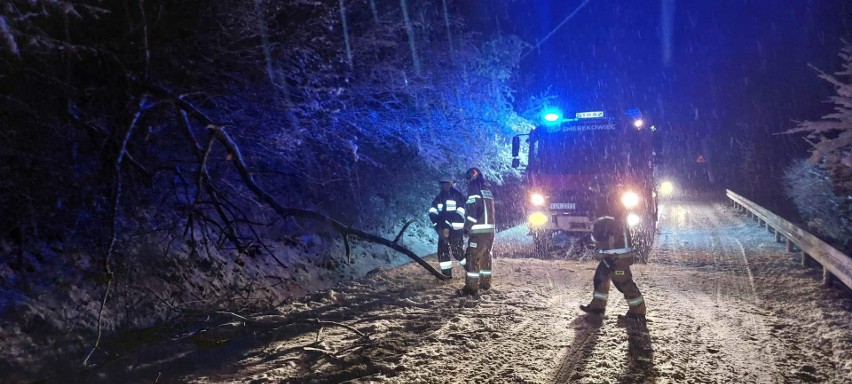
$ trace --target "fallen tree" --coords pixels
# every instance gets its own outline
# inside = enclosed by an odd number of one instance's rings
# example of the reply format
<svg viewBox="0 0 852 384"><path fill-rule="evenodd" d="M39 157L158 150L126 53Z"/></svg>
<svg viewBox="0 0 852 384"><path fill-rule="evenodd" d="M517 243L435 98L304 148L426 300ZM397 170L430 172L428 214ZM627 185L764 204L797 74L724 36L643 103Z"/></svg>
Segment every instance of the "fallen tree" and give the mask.
<svg viewBox="0 0 852 384"><path fill-rule="evenodd" d="M412 221L408 221L393 240L388 239L344 224L328 216L309 210L289 208L283 206L270 194L260 187L252 175L239 147L225 130L226 125L214 121L196 107L182 97L172 95L165 89L158 87L148 85L144 87L157 97L174 105L182 112L204 124L213 139L217 141L226 148L243 182L259 199L284 218L291 217L305 218L322 222L328 225L341 234L346 245L347 259L351 261L349 242L348 237L353 236L371 242L383 245L407 256L439 279L444 280L448 278L410 250L399 244L399 240ZM187 120L187 129L191 130L190 122Z"/></svg>

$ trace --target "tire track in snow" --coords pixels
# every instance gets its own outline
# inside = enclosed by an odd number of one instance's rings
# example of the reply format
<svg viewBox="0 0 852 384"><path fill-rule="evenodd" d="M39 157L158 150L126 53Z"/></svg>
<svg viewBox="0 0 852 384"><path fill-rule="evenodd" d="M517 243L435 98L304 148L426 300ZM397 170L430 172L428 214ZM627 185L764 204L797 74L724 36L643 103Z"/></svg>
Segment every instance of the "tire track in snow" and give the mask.
<svg viewBox="0 0 852 384"><path fill-rule="evenodd" d="M739 247L740 253L742 257L744 266L746 270L748 275L751 291L752 301L758 301L760 300L757 295L757 291L755 287L754 277L751 270L746 254L745 249L742 244L739 240L735 238L731 238Z"/></svg>
<svg viewBox="0 0 852 384"><path fill-rule="evenodd" d="M613 315L627 310L621 294L612 288L609 315L600 327L585 322L576 305L589 300L595 263L558 260L496 259L494 290L475 302L453 295L463 282L459 278L447 283L436 282L413 265L377 274L338 292L329 303L309 303L304 310L290 310L292 318L304 315L332 320L353 326L371 335L371 349L357 350L365 358L351 361L371 364L360 370L314 352L307 354L299 348L317 339L316 330L274 343L253 356L264 363L244 362L229 375L217 377L242 383L251 381L330 382L344 377L351 382L424 383L546 383L741 382L758 383L797 382L812 369L828 373L831 367L818 361L825 356L800 349L804 335L794 326L795 316L774 320L764 308L773 286L761 269L767 262L752 250L754 243L738 237L749 231L728 209L698 201L673 201L661 206L661 232L649 265L635 265L633 274L649 306L648 338L654 352L643 358L634 352L635 342L624 329L616 327ZM342 329L328 329L321 334L326 347L337 351L353 346L352 332ZM223 381L199 379L195 382L205 383Z"/></svg>
<svg viewBox="0 0 852 384"><path fill-rule="evenodd" d="M736 244L727 233L727 226L712 206L698 203L677 203L667 209L672 213L664 216L675 219L664 224L657 253L664 263L650 265L660 280L670 280L669 284L651 285L647 291L650 297L659 296L655 301L649 300L649 315L656 321L649 326L653 337L656 333L656 356L660 374L680 380L690 377L696 380L726 380L766 383L778 381L774 362L762 356L761 349L742 325L742 319L748 319L753 323L751 329L759 329L758 322L743 306L750 306L754 300L737 301L737 297L753 298L755 290L748 269L744 268L744 261L735 251ZM759 370L751 369L757 361L764 369Z"/></svg>
<svg viewBox="0 0 852 384"><path fill-rule="evenodd" d="M569 383L579 377L573 376L579 367L585 364L590 354L589 348L593 348L599 333L599 326L592 324L581 324L587 320L579 317L574 323L575 335L574 340L571 346L560 353L562 360L557 366L554 376L553 383Z"/></svg>

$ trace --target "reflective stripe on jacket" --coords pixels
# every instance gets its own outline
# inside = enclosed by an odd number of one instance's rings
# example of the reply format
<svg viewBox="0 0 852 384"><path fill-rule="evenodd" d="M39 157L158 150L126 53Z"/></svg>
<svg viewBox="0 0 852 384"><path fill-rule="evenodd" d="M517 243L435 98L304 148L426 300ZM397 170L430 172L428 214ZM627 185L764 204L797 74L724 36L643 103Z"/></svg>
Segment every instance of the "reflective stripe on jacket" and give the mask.
<svg viewBox="0 0 852 384"><path fill-rule="evenodd" d="M611 216L601 216L593 223L592 239L595 243L596 248L595 252L603 257L615 255L626 255L622 257L632 257L632 243L626 226L623 221Z"/></svg>
<svg viewBox="0 0 852 384"><path fill-rule="evenodd" d="M493 233L496 231L495 224L494 200L492 192L479 182L474 182L469 186L468 197L466 201L466 209L467 217L465 221L464 227L470 234L485 233Z"/></svg>
<svg viewBox="0 0 852 384"><path fill-rule="evenodd" d="M445 229L460 230L463 228L466 211L464 203L465 199L464 195L456 188L452 188L449 192L440 192L433 201L428 213L431 222L436 229Z"/></svg>

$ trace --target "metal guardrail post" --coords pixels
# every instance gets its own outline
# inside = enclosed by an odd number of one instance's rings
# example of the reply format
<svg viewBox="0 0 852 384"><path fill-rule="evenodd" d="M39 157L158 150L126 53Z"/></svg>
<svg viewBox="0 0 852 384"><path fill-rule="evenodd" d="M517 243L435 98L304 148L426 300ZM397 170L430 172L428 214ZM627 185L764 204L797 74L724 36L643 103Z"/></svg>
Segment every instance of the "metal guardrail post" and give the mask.
<svg viewBox="0 0 852 384"><path fill-rule="evenodd" d="M823 286L828 287L832 286L832 281L834 280L834 276L831 273L827 268L823 267L823 283L822 281Z"/></svg>

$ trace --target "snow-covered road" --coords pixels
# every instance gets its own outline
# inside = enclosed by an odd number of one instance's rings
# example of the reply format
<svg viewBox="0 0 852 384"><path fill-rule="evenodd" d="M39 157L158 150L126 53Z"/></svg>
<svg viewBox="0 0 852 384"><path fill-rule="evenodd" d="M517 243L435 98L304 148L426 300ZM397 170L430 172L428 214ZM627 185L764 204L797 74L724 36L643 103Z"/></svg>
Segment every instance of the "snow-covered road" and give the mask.
<svg viewBox="0 0 852 384"><path fill-rule="evenodd" d="M663 203L660 230L650 264L634 266L635 279L648 304L648 326L616 327L615 314L626 312L626 303L613 288L608 315L602 321L586 318L576 307L590 299L594 261L544 260L510 257L527 253L517 241L519 230L504 232L499 238L493 290L476 300L456 296L455 290L463 284L459 267L452 282L438 282L415 264L372 274L363 280L323 292L281 308L281 313L255 319L251 324L209 334L215 342L201 352L188 349L183 357L154 364L138 362L133 378L203 383L236 382L264 383L268 382L511 383L724 383L852 382L852 299L842 290L820 288L820 273L799 266L795 255L787 253L774 237L725 205L682 200Z"/></svg>

